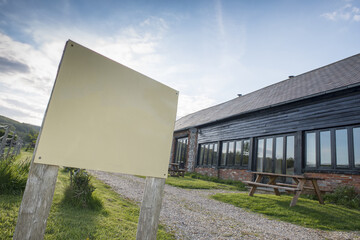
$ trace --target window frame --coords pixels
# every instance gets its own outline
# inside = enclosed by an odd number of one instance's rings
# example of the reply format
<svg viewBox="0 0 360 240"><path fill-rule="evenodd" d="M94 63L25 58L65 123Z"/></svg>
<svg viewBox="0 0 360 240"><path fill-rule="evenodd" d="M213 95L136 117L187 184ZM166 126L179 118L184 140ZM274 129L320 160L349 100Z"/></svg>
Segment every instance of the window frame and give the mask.
<svg viewBox="0 0 360 240"><path fill-rule="evenodd" d="M296 145L296 137L297 133L293 132L292 133L274 134L276 135L260 136L255 138L255 142L254 165L254 170L259 172L258 167L258 156L259 158L258 152L259 140L263 140L262 159L262 167L261 172L265 172L265 162L267 146L268 139L272 139L271 143L272 147L272 162L271 173L275 173L276 171L277 159L277 138L282 138L282 151L281 170L281 174L286 174L287 166L287 161L288 141L288 137L293 137L294 139L294 175L295 173L295 168L297 159L296 150L297 152Z"/></svg>
<svg viewBox="0 0 360 240"><path fill-rule="evenodd" d="M207 143L202 143L198 144L198 149L200 149L200 151L198 151L196 165L196 167L213 167L218 165L219 153L219 142L205 142ZM213 150L211 159L209 159L210 154L210 150ZM205 152L207 160L205 165L204 163L205 157ZM204 148L203 152L202 149L202 148Z"/></svg>
<svg viewBox="0 0 360 240"><path fill-rule="evenodd" d="M305 131L303 135L304 143L303 148L304 146L304 171L325 172L352 172L356 171L357 173L360 169L360 165L356 168L355 161L355 154L354 137L353 133L355 128L360 128L360 125L352 125L350 126L344 126L327 128ZM337 165L336 142L336 130L346 130L348 162L349 163L347 166ZM321 165L321 157L320 132L330 131L330 141L331 165ZM315 166L307 166L307 140L306 133L315 133L315 140L316 144L315 149Z"/></svg>

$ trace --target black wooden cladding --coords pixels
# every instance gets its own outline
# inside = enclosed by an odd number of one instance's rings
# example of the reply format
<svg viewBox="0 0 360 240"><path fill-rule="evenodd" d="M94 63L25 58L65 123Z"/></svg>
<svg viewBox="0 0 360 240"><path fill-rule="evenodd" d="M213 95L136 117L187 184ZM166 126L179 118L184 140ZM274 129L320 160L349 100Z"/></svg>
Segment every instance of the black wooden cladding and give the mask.
<svg viewBox="0 0 360 240"><path fill-rule="evenodd" d="M243 138L246 138L287 133L301 131L356 124L360 124L360 87L345 90L334 93L324 95L317 97L263 110L257 112L251 113L229 120L207 126L199 127L198 143L202 143Z"/></svg>

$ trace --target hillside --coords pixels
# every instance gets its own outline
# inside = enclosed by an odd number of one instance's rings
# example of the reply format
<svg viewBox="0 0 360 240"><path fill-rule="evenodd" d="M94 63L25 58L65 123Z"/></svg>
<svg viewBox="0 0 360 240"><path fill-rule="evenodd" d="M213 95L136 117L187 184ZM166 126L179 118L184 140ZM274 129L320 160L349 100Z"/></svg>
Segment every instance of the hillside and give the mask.
<svg viewBox="0 0 360 240"><path fill-rule="evenodd" d="M0 125L5 125L3 124L10 125L11 127L11 129L12 131L16 129L16 133L24 140L26 136L30 133L35 133L39 132L40 128L41 127L25 123L21 123L12 119L0 115ZM2 134L1 132L0 137Z"/></svg>

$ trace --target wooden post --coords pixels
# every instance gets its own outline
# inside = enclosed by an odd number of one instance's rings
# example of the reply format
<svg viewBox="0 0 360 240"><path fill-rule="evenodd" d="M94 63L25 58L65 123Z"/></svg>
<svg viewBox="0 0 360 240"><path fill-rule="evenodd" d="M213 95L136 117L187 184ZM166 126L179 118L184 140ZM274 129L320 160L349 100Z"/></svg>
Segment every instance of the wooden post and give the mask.
<svg viewBox="0 0 360 240"><path fill-rule="evenodd" d="M159 219L160 214L165 183L165 179L159 178L147 177L145 184L145 189L142 202L138 224L136 239L139 240L156 240L156 236L158 227Z"/></svg>
<svg viewBox="0 0 360 240"><path fill-rule="evenodd" d="M10 127L8 126L4 128L6 129L4 134L2 138L2 141L0 147L0 159L4 157L5 148L6 144L9 131Z"/></svg>
<svg viewBox="0 0 360 240"><path fill-rule="evenodd" d="M6 155L6 160L8 158L12 147L13 143L16 133L14 130L12 137L10 141L9 147Z"/></svg>
<svg viewBox="0 0 360 240"><path fill-rule="evenodd" d="M47 165L34 163L33 158L31 165L25 190L20 208L16 227L13 239L16 240L42 240L44 236L48 217L53 198L57 178L58 172L58 166Z"/></svg>

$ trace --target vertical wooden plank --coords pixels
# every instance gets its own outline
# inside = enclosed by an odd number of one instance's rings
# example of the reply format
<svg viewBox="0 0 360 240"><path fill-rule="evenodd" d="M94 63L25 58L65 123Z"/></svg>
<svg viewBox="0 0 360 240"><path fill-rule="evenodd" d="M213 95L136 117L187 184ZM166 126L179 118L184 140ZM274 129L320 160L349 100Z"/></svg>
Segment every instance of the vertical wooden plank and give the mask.
<svg viewBox="0 0 360 240"><path fill-rule="evenodd" d="M4 134L2 140L0 147L0 159L4 157L5 158L4 154L5 152L5 148L8 135L10 128L11 127L7 126Z"/></svg>
<svg viewBox="0 0 360 240"><path fill-rule="evenodd" d="M16 132L14 131L10 142L8 150L6 156L6 158L8 158L11 151L12 145L13 147L13 142L15 138Z"/></svg>
<svg viewBox="0 0 360 240"><path fill-rule="evenodd" d="M58 171L58 166L47 165L41 164L37 164L32 161L25 190L19 212L17 223L13 237L14 240L40 240L44 238L45 231L48 217L53 198Z"/></svg>
<svg viewBox="0 0 360 240"><path fill-rule="evenodd" d="M145 184L145 189L142 202L138 224L136 239L139 240L156 240L156 236L158 227L159 218L160 214L165 183L165 179L159 178L147 177Z"/></svg>
<svg viewBox="0 0 360 240"><path fill-rule="evenodd" d="M248 195L251 196L253 196L257 188L257 186L253 185ZM257 174L256 180L255 181L256 183L260 183L263 177L261 174Z"/></svg>
<svg viewBox="0 0 360 240"><path fill-rule="evenodd" d="M323 197L322 199L321 192L317 183L317 180L316 179L312 179L311 181L314 188L314 190L318 198L318 200L320 204L324 204Z"/></svg>
<svg viewBox="0 0 360 240"><path fill-rule="evenodd" d="M290 207L295 206L300 195L303 189L304 185L306 181L306 179L299 179L298 178L299 182L297 186L298 189L301 189L298 191L296 191L295 195L292 200L290 204Z"/></svg>

